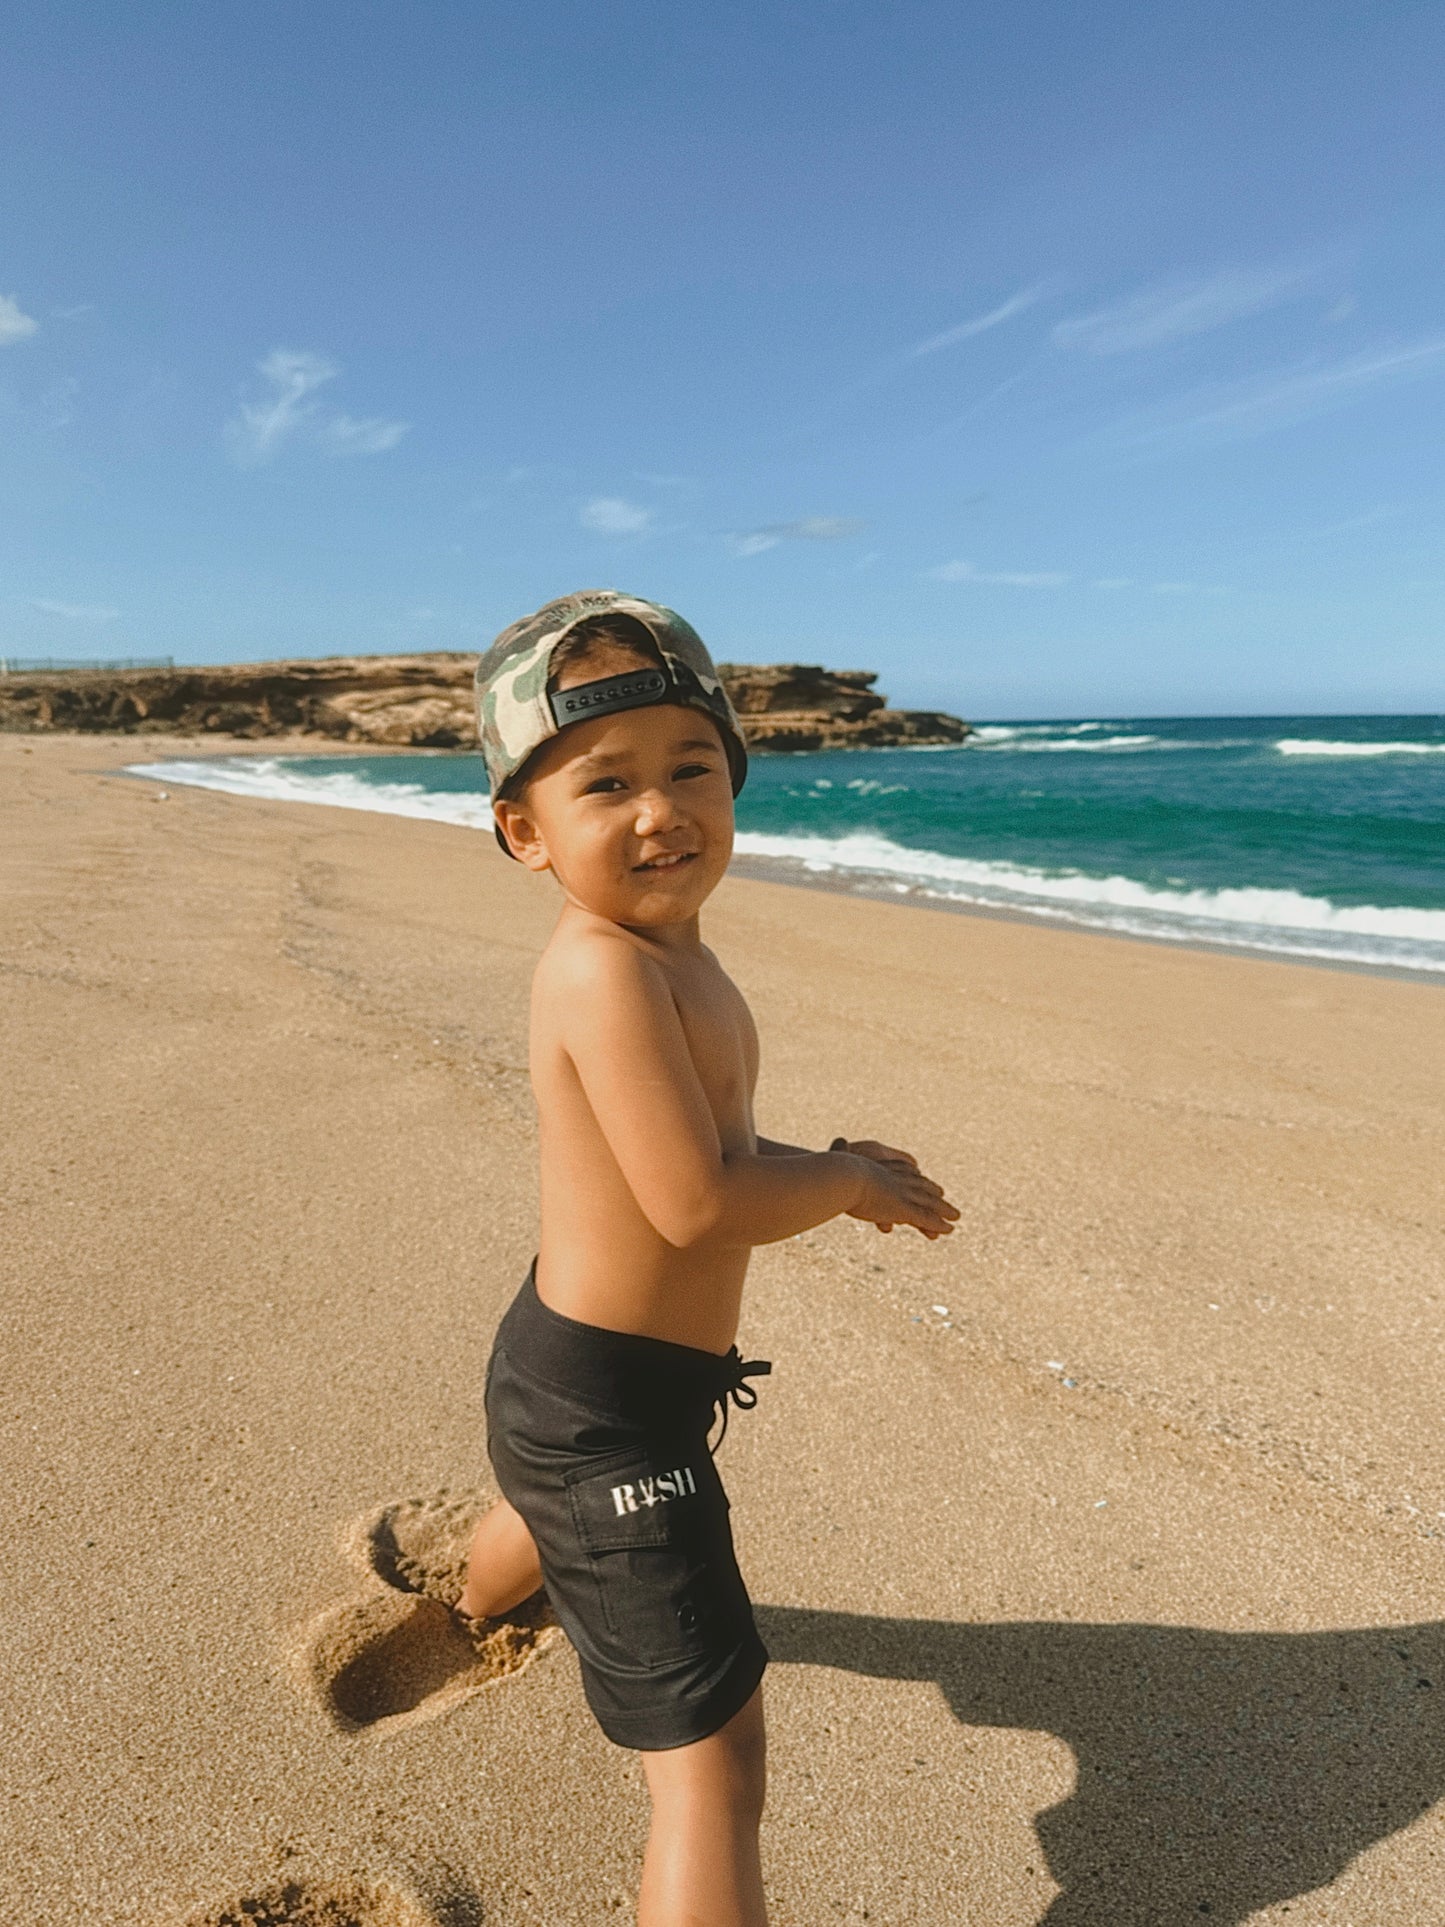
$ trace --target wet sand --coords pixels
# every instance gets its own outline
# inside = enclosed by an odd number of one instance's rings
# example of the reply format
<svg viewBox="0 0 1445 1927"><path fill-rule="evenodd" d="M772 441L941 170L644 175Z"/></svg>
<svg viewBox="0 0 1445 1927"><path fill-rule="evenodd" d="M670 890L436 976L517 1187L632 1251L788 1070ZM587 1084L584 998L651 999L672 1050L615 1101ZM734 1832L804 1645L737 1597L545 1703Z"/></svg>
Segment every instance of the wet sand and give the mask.
<svg viewBox="0 0 1445 1927"><path fill-rule="evenodd" d="M757 1255L743 1342L776 1369L723 1448L740 1550L773 1654L768 1874L776 1925L1163 1927L1200 1919L1378 1927L1439 1918L1445 1835L1445 1444L1438 1418L1444 1285L1445 1029L1436 987L949 914L737 878L720 890L708 935L753 1002L764 1041L761 1128L806 1143L874 1133L914 1147L965 1209L960 1234L937 1247L844 1221ZM466 1521L489 1493L479 1395L492 1330L532 1250L535 1140L524 1064L527 979L554 912L549 885L508 866L483 835L444 825L156 787L115 774L144 740L0 737L4 1399L0 1451L12 1505L0 1592L6 1797L0 1917L34 1925L327 1921L331 1927L571 1927L628 1915L646 1818L637 1765L596 1733L556 1631L519 1624L474 1650L442 1610Z"/></svg>

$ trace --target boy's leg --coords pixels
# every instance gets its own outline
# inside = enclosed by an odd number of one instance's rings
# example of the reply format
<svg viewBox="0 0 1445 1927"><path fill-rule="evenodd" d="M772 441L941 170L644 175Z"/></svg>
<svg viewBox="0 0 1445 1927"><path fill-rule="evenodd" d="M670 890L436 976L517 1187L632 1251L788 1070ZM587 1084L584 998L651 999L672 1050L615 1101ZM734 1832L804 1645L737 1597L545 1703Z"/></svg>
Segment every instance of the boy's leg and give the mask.
<svg viewBox="0 0 1445 1927"><path fill-rule="evenodd" d="M471 1540L464 1586L456 1610L468 1618L481 1619L501 1616L534 1593L543 1583L536 1547L529 1529L516 1510L502 1498L478 1522Z"/></svg>
<svg viewBox="0 0 1445 1927"><path fill-rule="evenodd" d="M653 1819L643 1870L638 1917L639 1927L766 1927L766 1913L761 1874L758 1836L765 1796L765 1734L761 1685L746 1704L721 1730L704 1740L674 1750L641 1754L652 1800Z"/></svg>

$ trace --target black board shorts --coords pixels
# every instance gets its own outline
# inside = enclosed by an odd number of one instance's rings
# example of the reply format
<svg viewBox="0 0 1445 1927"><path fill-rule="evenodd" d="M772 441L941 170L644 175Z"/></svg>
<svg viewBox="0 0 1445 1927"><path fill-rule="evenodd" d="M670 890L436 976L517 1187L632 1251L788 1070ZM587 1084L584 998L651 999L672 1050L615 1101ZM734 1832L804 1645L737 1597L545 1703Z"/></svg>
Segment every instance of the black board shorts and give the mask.
<svg viewBox="0 0 1445 1927"><path fill-rule="evenodd" d="M585 1696L605 1735L620 1746L665 1751L711 1736L748 1703L768 1662L734 1553L727 1500L707 1439L719 1406L756 1402L746 1378L770 1369L760 1362L745 1366L735 1348L728 1356L582 1323L551 1310L536 1293L533 1269L501 1322L487 1371L488 1450L499 1487L530 1529L539 1553L547 1594L580 1659Z"/></svg>

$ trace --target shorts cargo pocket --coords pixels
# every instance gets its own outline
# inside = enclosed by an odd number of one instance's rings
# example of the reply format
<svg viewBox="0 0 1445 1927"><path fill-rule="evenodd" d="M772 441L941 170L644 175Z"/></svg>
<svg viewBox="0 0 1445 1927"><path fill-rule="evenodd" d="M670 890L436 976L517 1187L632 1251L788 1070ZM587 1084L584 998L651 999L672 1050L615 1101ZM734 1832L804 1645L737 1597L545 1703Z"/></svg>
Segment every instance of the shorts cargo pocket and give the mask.
<svg viewBox="0 0 1445 1927"><path fill-rule="evenodd" d="M710 1651L728 1638L728 1629L746 1602L732 1549L726 1495L704 1444L669 1452L637 1448L568 1471L565 1478L574 1527L598 1585L603 1616L609 1632L634 1664L657 1669Z"/></svg>

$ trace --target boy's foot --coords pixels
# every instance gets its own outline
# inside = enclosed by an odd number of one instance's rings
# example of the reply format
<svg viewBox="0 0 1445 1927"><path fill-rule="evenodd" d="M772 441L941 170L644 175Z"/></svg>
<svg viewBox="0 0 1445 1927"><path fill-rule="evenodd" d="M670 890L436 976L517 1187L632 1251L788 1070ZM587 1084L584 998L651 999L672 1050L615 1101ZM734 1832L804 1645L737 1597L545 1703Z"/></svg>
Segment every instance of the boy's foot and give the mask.
<svg viewBox="0 0 1445 1927"><path fill-rule="evenodd" d="M471 1641L481 1650L498 1630L504 1626L520 1632L539 1632L558 1623L544 1589L539 1590L503 1614L477 1616L468 1613L459 1601L451 1607L452 1615Z"/></svg>

